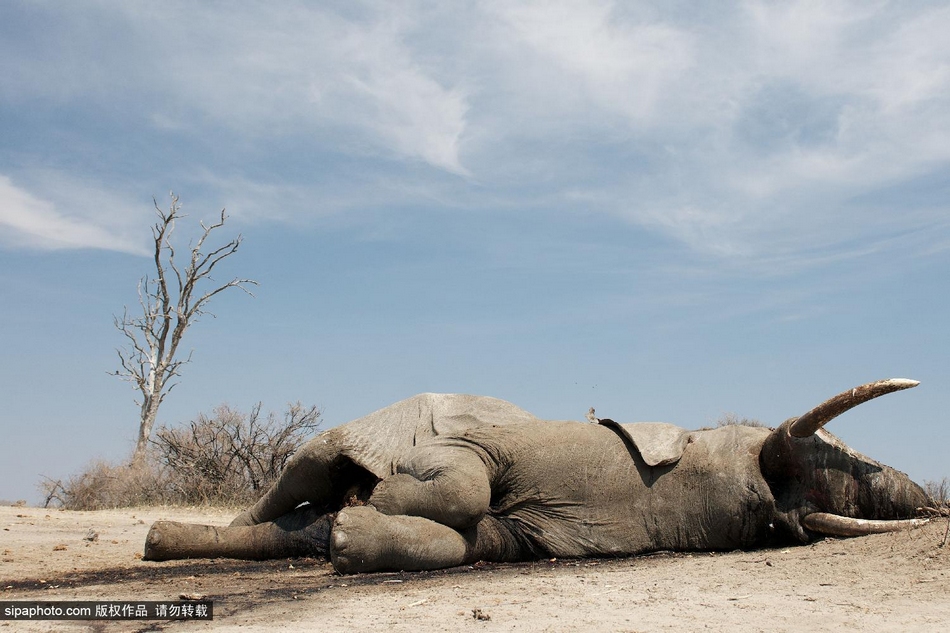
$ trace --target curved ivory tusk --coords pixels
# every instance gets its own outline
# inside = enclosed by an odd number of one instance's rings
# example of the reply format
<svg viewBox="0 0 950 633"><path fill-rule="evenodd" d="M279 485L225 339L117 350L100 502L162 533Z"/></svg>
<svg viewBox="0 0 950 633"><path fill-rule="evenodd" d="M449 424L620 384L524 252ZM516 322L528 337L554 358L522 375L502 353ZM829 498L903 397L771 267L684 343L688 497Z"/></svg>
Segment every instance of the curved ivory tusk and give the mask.
<svg viewBox="0 0 950 633"><path fill-rule="evenodd" d="M795 437L802 438L810 436L820 429L831 420L846 411L864 402L885 394L917 386L919 381L904 379L887 379L859 386L839 394L819 405L797 419L789 428L789 434Z"/></svg>
<svg viewBox="0 0 950 633"><path fill-rule="evenodd" d="M852 518L829 513L816 512L806 515L802 521L802 525L808 530L828 535L846 537L867 535L905 530L921 526L927 523L930 519L923 518L899 520L871 520Z"/></svg>

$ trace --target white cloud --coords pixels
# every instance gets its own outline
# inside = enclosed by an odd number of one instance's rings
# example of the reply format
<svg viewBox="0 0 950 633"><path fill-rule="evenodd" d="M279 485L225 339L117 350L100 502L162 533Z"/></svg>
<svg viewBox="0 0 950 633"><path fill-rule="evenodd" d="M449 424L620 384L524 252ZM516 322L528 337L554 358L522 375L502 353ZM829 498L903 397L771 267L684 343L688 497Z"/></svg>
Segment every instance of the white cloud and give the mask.
<svg viewBox="0 0 950 633"><path fill-rule="evenodd" d="M412 51L403 44L405 26L388 21L368 27L351 29L338 54L340 65L320 79L322 86L313 85L314 92L322 95L314 103L319 114L354 128L364 127L375 133L376 137L397 154L421 159L433 166L460 175L469 174L460 161L460 139L465 131L467 106L465 92L457 87L448 89L432 77L413 59Z"/></svg>
<svg viewBox="0 0 950 633"><path fill-rule="evenodd" d="M239 140L293 135L311 138L314 144L332 142L339 150L419 160L451 173L466 174L459 157L459 141L465 130L467 105L464 91L450 80L434 78L414 57L415 51L405 41L413 21L404 19L397 8L357 11L359 16L346 17L327 9L285 4L279 11L266 4L251 3L221 7L174 1L148 5L105 1L43 17L52 23L44 33L35 34L29 50L0 45L0 97L26 102L35 97L62 103L93 102L99 107L127 107L128 112L142 111L143 119L159 130L181 130L201 135L216 127L230 130Z"/></svg>
<svg viewBox="0 0 950 633"><path fill-rule="evenodd" d="M538 3L499 3L491 6L507 26L512 37L541 57L541 63L550 65L551 83L564 83L572 91L593 100L600 109L625 115L632 123L648 122L658 115L657 109L685 71L694 65L692 37L686 31L661 22L645 23L626 23L613 12L614 3L553 1ZM577 101L583 108L586 99L582 98Z"/></svg>
<svg viewBox="0 0 950 633"><path fill-rule="evenodd" d="M99 226L90 218L61 211L51 200L41 198L15 185L8 177L0 175L0 240L12 247L45 249L49 250L87 248L109 250L139 254L147 253L140 243L136 243L125 234L112 227Z"/></svg>
<svg viewBox="0 0 950 633"><path fill-rule="evenodd" d="M660 125L646 139L668 140L677 155L656 169L653 192L639 178L629 197L634 201L623 213L633 221L653 227L703 252L766 259L776 256L812 258L815 248L841 248L840 241L849 241L853 250L862 239L881 245L887 232L941 225L946 206L915 213L852 204L852 199L933 175L950 161L950 42L942 34L950 30L950 10L942 7L900 11L890 4L746 2L745 18L721 25L729 35L728 45L708 33L696 41L698 64L679 87L684 89L664 113L671 117L683 116L681 127L693 138L678 138ZM694 116L682 114L697 95L708 103L729 104L725 107L699 108Z"/></svg>
<svg viewBox="0 0 950 633"><path fill-rule="evenodd" d="M870 223L853 199L930 176L950 163L950 37L950 7L886 3L742 0L710 9L607 1L488 2L442 7L424 3L346 3L339 6L239 4L227 10L184 2L137 4L106 2L72 9L50 27L56 36L29 55L0 42L0 87L8 103L34 99L143 112L140 120L157 138L194 138L201 155L148 155L146 165L175 165L201 185L241 199L227 205L244 216L288 222L326 212L413 204L419 200L461 208L575 210L613 214L695 250L724 259L791 257L857 229L876 240L898 222L889 216ZM109 227L95 215L66 214L65 195L53 202L57 216ZM944 208L912 213L916 227L926 227ZM311 168L278 173L281 163L298 157Z"/></svg>
<svg viewBox="0 0 950 633"><path fill-rule="evenodd" d="M458 86L446 85L430 75L413 57L413 50L404 42L412 22L381 12L365 22L345 18L328 11L294 7L278 11L263 5L247 5L230 10L224 20L218 10L195 8L191 3L161 11L154 7L147 12L123 3L129 20L149 38L167 64L152 66L158 77L151 80L169 84L170 93L181 97L162 102L152 119L167 128L176 119L188 119L190 110L197 107L212 123L233 128L240 134L267 135L309 135L315 142L349 136L337 149L359 152L375 152L421 160L437 168L461 175L467 173L459 159L459 140L465 130L466 101L464 93ZM163 38L168 31L181 33L170 41Z"/></svg>

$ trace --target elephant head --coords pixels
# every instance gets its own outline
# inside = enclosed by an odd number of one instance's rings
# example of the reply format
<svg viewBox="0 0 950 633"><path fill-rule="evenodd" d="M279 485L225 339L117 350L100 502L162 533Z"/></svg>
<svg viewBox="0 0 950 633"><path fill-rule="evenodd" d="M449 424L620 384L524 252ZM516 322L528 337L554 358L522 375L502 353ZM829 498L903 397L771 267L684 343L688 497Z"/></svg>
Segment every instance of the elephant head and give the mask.
<svg viewBox="0 0 950 633"><path fill-rule="evenodd" d="M911 519L928 501L926 493L905 474L858 453L823 428L831 420L847 410L878 396L917 386L917 380L889 379L863 385L839 394L799 417L789 419L769 434L762 446L759 457L761 471L775 498L777 529L802 542L809 541L808 532L845 536L891 531L907 527L921 520Z"/></svg>

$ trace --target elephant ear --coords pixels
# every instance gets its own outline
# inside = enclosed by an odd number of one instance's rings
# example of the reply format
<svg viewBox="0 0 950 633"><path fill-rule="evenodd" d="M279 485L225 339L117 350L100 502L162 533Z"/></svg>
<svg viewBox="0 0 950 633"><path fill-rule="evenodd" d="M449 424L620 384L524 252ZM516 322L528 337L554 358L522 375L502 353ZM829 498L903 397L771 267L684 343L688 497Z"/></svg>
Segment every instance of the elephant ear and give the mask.
<svg viewBox="0 0 950 633"><path fill-rule="evenodd" d="M598 422L613 429L632 443L648 466L664 466L677 463L681 458L690 439L690 432L674 425L666 423L652 422L621 424L609 419L603 419Z"/></svg>

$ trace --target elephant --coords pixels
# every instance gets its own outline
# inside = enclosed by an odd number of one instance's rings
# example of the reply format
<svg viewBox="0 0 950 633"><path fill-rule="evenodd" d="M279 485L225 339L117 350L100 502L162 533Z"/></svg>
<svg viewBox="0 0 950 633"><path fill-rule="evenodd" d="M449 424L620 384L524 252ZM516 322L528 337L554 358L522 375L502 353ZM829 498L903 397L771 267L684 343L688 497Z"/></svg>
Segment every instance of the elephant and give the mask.
<svg viewBox="0 0 950 633"><path fill-rule="evenodd" d="M183 558L224 557L252 559L327 556L339 573L437 569L484 561L510 562L548 558L626 556L662 550L687 551L751 549L807 543L824 535L850 536L910 528L927 520L913 517L931 500L907 475L858 453L823 428L832 418L874 397L916 386L918 381L892 378L854 387L773 428L736 425L690 431L665 423L622 423L590 417L594 423L540 420L509 402L482 396L422 394L326 431L306 443L288 463L274 487L226 528L156 521L147 537L143 559L157 561Z"/></svg>

